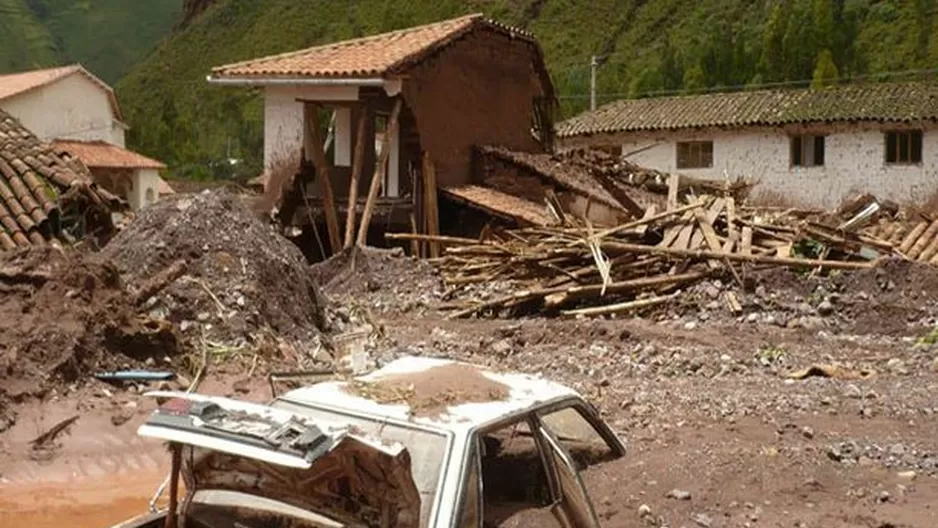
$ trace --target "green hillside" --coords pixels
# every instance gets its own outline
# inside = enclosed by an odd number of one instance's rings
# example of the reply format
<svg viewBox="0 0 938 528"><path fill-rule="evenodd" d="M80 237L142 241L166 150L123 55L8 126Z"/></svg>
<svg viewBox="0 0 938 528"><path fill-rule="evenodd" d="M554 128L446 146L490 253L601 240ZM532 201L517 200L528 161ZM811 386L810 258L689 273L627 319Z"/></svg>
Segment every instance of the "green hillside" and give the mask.
<svg viewBox="0 0 938 528"><path fill-rule="evenodd" d="M108 82L116 82L147 54L169 32L181 15L184 0L0 0L0 72L10 72L80 62Z"/></svg>
<svg viewBox="0 0 938 528"><path fill-rule="evenodd" d="M130 139L140 150L169 162L180 174L205 175L207 162L224 156L228 148L258 167L262 141L262 113L257 91L209 86L203 79L213 65L429 22L480 10L500 21L529 29L541 40L566 116L588 108L590 56L603 56L598 75L599 102L658 93L691 92L714 87L734 88L790 84L794 81L829 83L845 78L877 78L877 74L938 67L938 0L769 0L765 2L734 0L345 0L219 0L170 38L120 82L118 90L133 127Z"/></svg>

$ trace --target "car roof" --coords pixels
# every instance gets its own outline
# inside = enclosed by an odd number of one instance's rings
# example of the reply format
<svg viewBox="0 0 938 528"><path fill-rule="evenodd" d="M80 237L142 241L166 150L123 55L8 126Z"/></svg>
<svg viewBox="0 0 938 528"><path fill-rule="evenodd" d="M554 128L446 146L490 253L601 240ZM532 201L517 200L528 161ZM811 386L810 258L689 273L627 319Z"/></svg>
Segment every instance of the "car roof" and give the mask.
<svg viewBox="0 0 938 528"><path fill-rule="evenodd" d="M396 403L380 402L362 395L360 391L352 391L349 381L329 381L289 391L277 399L295 403L335 409L358 415L363 414L419 424L440 431L461 432L528 412L545 405L569 398L579 398L579 394L571 388L538 376L518 373L498 372L479 366L446 359L406 356L393 361L369 374L353 378L353 382L377 382L391 377L421 373L433 368L451 365L461 365L472 369L489 380L502 384L508 389L504 398L447 405L437 413L422 415L418 412L413 413L409 403Z"/></svg>

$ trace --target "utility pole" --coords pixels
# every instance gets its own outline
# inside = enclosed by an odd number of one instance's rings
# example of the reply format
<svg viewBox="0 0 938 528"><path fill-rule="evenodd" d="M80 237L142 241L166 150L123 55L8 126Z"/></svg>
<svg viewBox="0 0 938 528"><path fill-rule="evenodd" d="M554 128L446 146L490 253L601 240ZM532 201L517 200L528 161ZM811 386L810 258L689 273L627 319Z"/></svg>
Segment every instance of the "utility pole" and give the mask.
<svg viewBox="0 0 938 528"><path fill-rule="evenodd" d="M598 63L598 57L595 55L591 56L590 69L590 109L591 111L596 109L596 79Z"/></svg>

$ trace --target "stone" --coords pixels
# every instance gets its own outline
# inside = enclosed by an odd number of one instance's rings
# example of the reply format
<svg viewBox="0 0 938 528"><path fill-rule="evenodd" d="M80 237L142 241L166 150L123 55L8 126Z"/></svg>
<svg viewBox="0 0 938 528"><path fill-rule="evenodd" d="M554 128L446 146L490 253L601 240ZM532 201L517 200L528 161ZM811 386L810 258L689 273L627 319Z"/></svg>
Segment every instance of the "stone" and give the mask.
<svg viewBox="0 0 938 528"><path fill-rule="evenodd" d="M806 426L802 428L802 436L803 436L808 439L813 439L815 435L815 434L814 430L810 427Z"/></svg>
<svg viewBox="0 0 938 528"><path fill-rule="evenodd" d="M902 444L898 443L893 445L889 447L889 454L896 457L901 457L906 454L906 447Z"/></svg>
<svg viewBox="0 0 938 528"><path fill-rule="evenodd" d="M712 284L707 284L704 289L705 294L712 299L718 298L720 294L720 289Z"/></svg>
<svg viewBox="0 0 938 528"><path fill-rule="evenodd" d="M857 385L853 384L849 384L844 387L843 394L845 397L853 399L859 399L862 397L862 393L860 389Z"/></svg>
<svg viewBox="0 0 938 528"><path fill-rule="evenodd" d="M826 300L820 303L817 308L818 313L823 316L828 316L834 313L834 306L830 301Z"/></svg>
<svg viewBox="0 0 938 528"><path fill-rule="evenodd" d="M642 517L647 517L651 515L651 508L646 504L641 504L638 509L639 516Z"/></svg>
<svg viewBox="0 0 938 528"><path fill-rule="evenodd" d="M884 490L878 494L877 499L878 501L883 503L887 502L891 499L891 495L888 491Z"/></svg>
<svg viewBox="0 0 938 528"><path fill-rule="evenodd" d="M702 528L712 528L713 522L709 515L704 513L700 513L692 516L693 521Z"/></svg>
<svg viewBox="0 0 938 528"><path fill-rule="evenodd" d="M684 324L684 329L687 330L695 330L697 327L697 323L693 321L688 322Z"/></svg>
<svg viewBox="0 0 938 528"><path fill-rule="evenodd" d="M501 357L505 357L511 355L512 349L512 344L510 339L506 338L501 340L500 340L491 345L491 352L496 355Z"/></svg>
<svg viewBox="0 0 938 528"><path fill-rule="evenodd" d="M897 477L901 479L910 481L915 479L917 476L917 472L910 470L908 471L902 471L897 473Z"/></svg>
<svg viewBox="0 0 938 528"><path fill-rule="evenodd" d="M755 313L750 313L746 318L746 322L749 323L755 323L757 322L759 318L759 314Z"/></svg>
<svg viewBox="0 0 938 528"><path fill-rule="evenodd" d="M668 492L666 496L673 499L680 500L691 500L692 494L688 491L675 488Z"/></svg>

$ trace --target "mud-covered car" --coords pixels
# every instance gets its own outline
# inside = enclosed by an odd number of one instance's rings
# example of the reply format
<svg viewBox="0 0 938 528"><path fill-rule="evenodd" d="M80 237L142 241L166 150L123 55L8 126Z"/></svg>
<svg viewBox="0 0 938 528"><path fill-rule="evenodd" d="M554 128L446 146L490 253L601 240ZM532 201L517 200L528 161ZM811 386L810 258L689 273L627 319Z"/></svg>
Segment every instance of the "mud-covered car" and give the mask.
<svg viewBox="0 0 938 528"><path fill-rule="evenodd" d="M586 467L623 456L626 448L588 402L570 388L535 376L498 372L448 360L408 357L397 360L370 374L346 381L328 381L286 392L265 406L224 398L172 392L149 393L164 401L140 429L139 435L168 441L173 459L168 508L125 521L118 528L183 527L187 528L432 527L470 527L511 525L578 527L599 527L596 514L578 473Z"/></svg>

